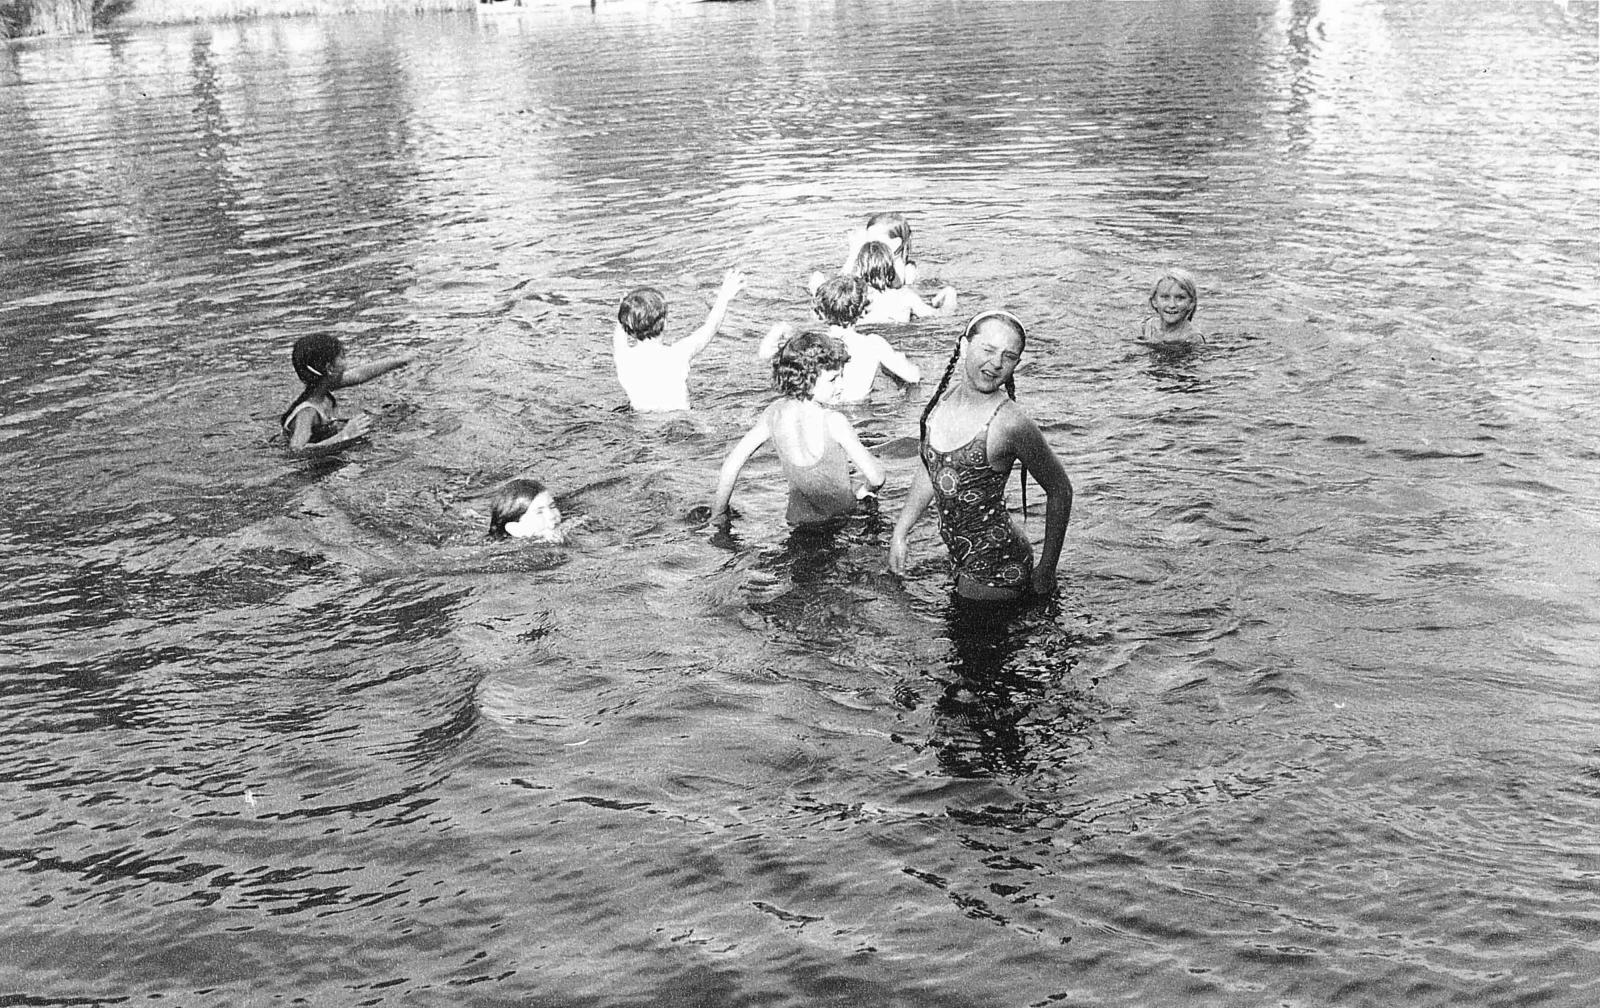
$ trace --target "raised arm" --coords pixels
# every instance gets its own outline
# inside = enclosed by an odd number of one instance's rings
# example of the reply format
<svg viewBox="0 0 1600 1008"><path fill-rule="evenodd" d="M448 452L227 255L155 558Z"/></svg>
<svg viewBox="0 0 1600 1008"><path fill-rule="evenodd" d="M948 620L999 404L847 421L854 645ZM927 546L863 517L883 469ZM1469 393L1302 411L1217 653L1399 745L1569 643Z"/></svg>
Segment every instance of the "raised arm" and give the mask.
<svg viewBox="0 0 1600 1008"><path fill-rule="evenodd" d="M346 369L334 388L345 388L365 383L389 372L408 365L412 362L412 356L398 356Z"/></svg>
<svg viewBox="0 0 1600 1008"><path fill-rule="evenodd" d="M1034 591L1045 595L1055 589L1057 568L1070 516L1073 498L1073 487L1062 464L1033 420L1017 408L1006 411L1011 415L1004 431L1011 453L1027 467L1028 472L1043 488L1047 494L1046 530L1039 558L1034 571Z"/></svg>
<svg viewBox="0 0 1600 1008"><path fill-rule="evenodd" d="M889 557L889 571L898 576L905 576L907 568L907 539L911 530L934 499L934 491L926 467L919 463L916 473L892 535Z"/></svg>
<svg viewBox="0 0 1600 1008"><path fill-rule="evenodd" d="M829 410L828 419L830 432L843 449L864 480L868 489L875 492L883 486L886 477L881 463L861 442L851 422L842 414Z"/></svg>
<svg viewBox="0 0 1600 1008"><path fill-rule="evenodd" d="M680 344L690 360L702 351L716 334L721 324L732 299L744 285L745 275L736 269L729 269L725 274L721 287L704 323Z"/></svg>
<svg viewBox="0 0 1600 1008"><path fill-rule="evenodd" d="M765 412L761 417L731 451L722 465L711 509L711 520L716 520L727 514L735 483L741 470L750 457L771 438L771 431Z"/></svg>
<svg viewBox="0 0 1600 1008"><path fill-rule="evenodd" d="M762 340L757 349L757 359L764 361L772 359L779 351L787 340L793 336L794 328L789 323L780 321L773 326Z"/></svg>

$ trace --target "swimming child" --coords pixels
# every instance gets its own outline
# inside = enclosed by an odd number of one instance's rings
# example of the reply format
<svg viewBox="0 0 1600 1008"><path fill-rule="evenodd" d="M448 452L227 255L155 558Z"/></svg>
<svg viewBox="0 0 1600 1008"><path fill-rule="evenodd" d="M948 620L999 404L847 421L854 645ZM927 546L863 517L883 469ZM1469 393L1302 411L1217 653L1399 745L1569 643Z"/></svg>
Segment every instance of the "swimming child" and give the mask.
<svg viewBox="0 0 1600 1008"><path fill-rule="evenodd" d="M564 521L547 488L536 479L519 478L508 481L497 490L492 500L489 533L491 538L525 538L547 543L558 544L565 542L568 534L583 521L582 517Z"/></svg>
<svg viewBox="0 0 1600 1008"><path fill-rule="evenodd" d="M805 331L786 340L773 359L773 381L781 396L771 404L724 460L711 510L713 521L726 517L734 486L745 463L765 442L772 440L788 482L787 522L798 525L822 522L852 512L858 500L877 492L886 478L879 460L863 446L847 417L820 404L828 386L837 381L848 356L842 344L827 335ZM848 467L852 462L866 483L853 490Z"/></svg>
<svg viewBox="0 0 1600 1008"><path fill-rule="evenodd" d="M914 384L921 381L921 370L902 353L894 348L878 333L857 331L856 325L867 307L867 283L857 276L839 275L821 284L813 296L813 310L818 318L829 325L828 335L843 345L849 356L839 380L817 398L827 405L861 401L870 396L877 372L881 368L903 382ZM758 359L772 359L794 331L787 323L777 323L763 340L758 350Z"/></svg>
<svg viewBox="0 0 1600 1008"><path fill-rule="evenodd" d="M720 327L729 305L744 283L744 274L731 268L725 275L720 289L704 323L688 337L668 346L662 339L667 312L666 300L659 290L649 287L636 288L622 300L613 337L614 358L619 382L627 393L632 407L635 411L672 411L689 409L687 382L691 362L710 342Z"/></svg>
<svg viewBox="0 0 1600 1008"><path fill-rule="evenodd" d="M1148 302L1154 314L1144 320L1141 329L1141 338L1148 341L1165 342L1190 339L1205 342L1204 334L1191 324L1197 308L1197 285L1192 275L1182 269L1172 268L1163 273L1154 285Z"/></svg>
<svg viewBox="0 0 1600 1008"><path fill-rule="evenodd" d="M344 346L338 338L329 333L314 333L302 337L293 344L291 359L295 371L306 387L279 419L291 450L328 450L351 442L363 436L370 428L371 420L364 412L347 421L335 418L336 403L332 394L335 390L359 385L410 363L410 356L394 357L358 367L346 367Z"/></svg>
<svg viewBox="0 0 1600 1008"><path fill-rule="evenodd" d="M950 287L943 288L930 305L914 289L901 285L893 253L888 245L877 241L869 241L861 247L849 272L865 280L868 287L868 305L860 320L860 324L905 324L913 318L945 314L955 306L956 292Z"/></svg>
<svg viewBox="0 0 1600 1008"><path fill-rule="evenodd" d="M907 572L907 536L931 503L936 505L940 533L954 566L957 594L969 599L1012 600L1032 592L1046 594L1055 588L1057 566L1070 516L1073 492L1068 475L1036 424L1015 402L1013 372L1023 357L1026 335L1022 323L1007 311L989 310L974 316L963 330L940 382L923 413L920 424L920 455L924 464L917 473L892 535L888 569L901 577ZM1005 487L1017 461L1031 474L1047 493L1046 530L1037 566L1028 537L1006 508Z"/></svg>

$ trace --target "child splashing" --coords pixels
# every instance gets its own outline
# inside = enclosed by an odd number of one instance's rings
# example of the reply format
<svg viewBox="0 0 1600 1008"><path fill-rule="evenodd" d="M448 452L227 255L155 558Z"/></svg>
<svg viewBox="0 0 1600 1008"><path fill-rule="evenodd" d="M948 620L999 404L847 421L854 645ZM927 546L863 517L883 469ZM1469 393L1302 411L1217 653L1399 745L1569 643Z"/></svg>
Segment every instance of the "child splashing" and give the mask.
<svg viewBox="0 0 1600 1008"><path fill-rule="evenodd" d="M830 383L817 399L827 405L862 401L870 396L877 373L880 368L902 382L912 384L920 382L921 374L919 367L877 333L859 331L856 326L866 307L867 289L864 281L857 277L842 274L822 283L813 294L813 310L818 318L829 325L828 335L843 346L848 356L838 381ZM795 331L787 323L781 322L774 325L758 348L757 355L760 360L772 359Z"/></svg>
<svg viewBox="0 0 1600 1008"><path fill-rule="evenodd" d="M688 337L669 345L662 340L667 314L666 300L660 291L650 287L636 288L621 301L613 337L614 359L619 383L624 387L634 411L673 411L689 409L687 379L692 360L708 345L719 329L731 301L744 284L744 274L730 268L725 275L720 289L704 323Z"/></svg>
<svg viewBox="0 0 1600 1008"><path fill-rule="evenodd" d="M1149 298L1149 306L1154 314L1146 318L1141 327L1141 339L1152 342L1168 342L1193 339L1198 342L1205 342L1204 334L1191 324L1197 308L1197 285L1192 275L1181 269L1174 268L1166 271L1156 280Z"/></svg>
<svg viewBox="0 0 1600 1008"><path fill-rule="evenodd" d="M746 461L769 440L773 442L788 482L789 493L786 520L793 525L815 524L845 515L854 510L858 499L870 495L883 485L885 473L878 459L862 445L848 418L821 405L846 362L848 353L830 336L805 331L786 340L773 361L774 384L781 394L728 455L722 467L711 511L712 520L726 520L735 483ZM852 462L867 483L853 490L848 470Z"/></svg>
<svg viewBox="0 0 1600 1008"><path fill-rule="evenodd" d="M990 309L973 317L960 335L943 376L922 415L920 441L922 462L892 535L889 570L900 577L907 573L907 536L930 504L936 504L940 531L954 567L957 595L978 600L1015 600L1031 592L1047 594L1055 588L1057 566L1070 514L1073 492L1068 475L1036 424L1015 402L1013 373L1023 356L1026 334L1021 322L1008 312ZM1005 485L1018 461L1034 477L1047 493L1046 529L1037 566L1028 537L1006 508Z"/></svg>
<svg viewBox="0 0 1600 1008"><path fill-rule="evenodd" d="M295 451L309 450L320 451L335 449L364 436L370 428L371 420L364 412L347 421L335 419L336 404L332 393L337 390L359 385L410 363L411 357L400 356L357 367L346 367L344 346L337 337L326 333L305 335L295 342L291 354L292 366L306 387L280 418L280 425L288 440L288 447Z"/></svg>

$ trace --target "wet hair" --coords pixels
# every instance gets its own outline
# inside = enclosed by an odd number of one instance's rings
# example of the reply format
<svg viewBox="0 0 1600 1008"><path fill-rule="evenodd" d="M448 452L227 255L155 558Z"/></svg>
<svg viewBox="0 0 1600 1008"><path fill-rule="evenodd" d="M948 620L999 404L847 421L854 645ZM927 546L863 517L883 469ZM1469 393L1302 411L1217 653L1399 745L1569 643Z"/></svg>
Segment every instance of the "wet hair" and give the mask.
<svg viewBox="0 0 1600 1008"><path fill-rule="evenodd" d="M667 314L666 299L660 291L651 287L640 287L632 291L623 298L618 311L618 319L624 330L632 339L643 340L659 337L663 331Z"/></svg>
<svg viewBox="0 0 1600 1008"><path fill-rule="evenodd" d="M829 324L848 328L856 323L865 310L867 303L866 283L861 277L841 274L830 279L819 285L813 296L813 308L820 319Z"/></svg>
<svg viewBox="0 0 1600 1008"><path fill-rule="evenodd" d="M871 287L878 290L897 288L902 285L892 252L888 245L877 241L869 241L862 245L856 256L851 272L860 277Z"/></svg>
<svg viewBox="0 0 1600 1008"><path fill-rule="evenodd" d="M961 355L962 343L971 340L982 323L992 319L1002 321L1018 335L1020 342L1019 353L1026 349L1026 330L1022 322L1009 311L998 309L987 309L976 314L968 322L955 343L945 369L919 419L919 431L921 443L926 444L928 436L927 429L928 419L944 395ZM1027 465L1021 464L1021 479L1024 517L1027 511L1026 490ZM1005 387L1008 397L1016 401L1014 374L1006 380Z"/></svg>
<svg viewBox="0 0 1600 1008"><path fill-rule="evenodd" d="M849 358L849 353L838 341L824 334L808 331L796 334L783 344L773 361L773 383L777 390L788 398L805 399L810 397L820 374L825 371L842 369Z"/></svg>
<svg viewBox="0 0 1600 1008"><path fill-rule="evenodd" d="M344 351L343 343L331 333L319 332L300 337L293 345L291 352L291 363L298 378L304 383L305 387L280 418L280 426L286 424L296 408L310 396L316 387L326 378L334 363Z"/></svg>
<svg viewBox="0 0 1600 1008"><path fill-rule="evenodd" d="M1173 267L1168 269L1159 276L1152 285L1149 300L1150 307L1155 311L1155 299L1159 287L1163 282L1170 281L1174 283L1190 297L1191 305L1183 318L1186 322L1194 317L1198 304L1197 285L1193 275L1182 269Z"/></svg>
<svg viewBox="0 0 1600 1008"><path fill-rule="evenodd" d="M492 499L489 533L492 538L503 538L509 535L506 529L507 524L520 521L540 494L547 492L547 488L538 480L529 478L517 478L507 482L497 489Z"/></svg>
<svg viewBox="0 0 1600 1008"><path fill-rule="evenodd" d="M874 213L867 219L866 227L869 231L875 228L883 228L890 237L898 238L900 242L899 249L900 258L907 263L911 263L911 228L905 214L896 211Z"/></svg>

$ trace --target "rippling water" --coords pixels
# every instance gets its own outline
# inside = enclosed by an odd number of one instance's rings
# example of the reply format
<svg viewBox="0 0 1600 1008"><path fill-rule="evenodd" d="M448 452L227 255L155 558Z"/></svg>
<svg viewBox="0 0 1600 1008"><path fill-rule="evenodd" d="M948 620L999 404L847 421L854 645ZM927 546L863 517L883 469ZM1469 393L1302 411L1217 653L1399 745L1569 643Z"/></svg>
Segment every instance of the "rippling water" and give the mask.
<svg viewBox="0 0 1600 1008"><path fill-rule="evenodd" d="M896 4L598 4L480 20L468 15L267 21L22 43L0 52L0 465L0 571L0 865L0 1004L633 1005L1589 1005L1600 999L1599 410L1596 406L1597 29L1594 3ZM889 206L910 211L923 272L1033 323L1020 394L1067 463L1079 492L1058 599L997 626L953 607L931 520L904 586L884 574L887 525L911 476L922 389L883 391L855 420L892 469L884 514L825 538L787 534L776 464L749 473L731 537L695 524L721 457L769 395L751 349L773 320L806 321L802 278L838 259L845 229ZM608 322L628 286L663 286L682 334L733 263L752 280L693 379L693 415L629 415L610 364ZM334 461L296 461L266 442L295 387L286 347L310 329L336 330L359 359L409 351L418 363L343 397L381 417L373 443ZM589 526L565 549L485 544L482 491L523 471L539 474ZM1133 342L1152 273L1171 262L1199 273L1204 348L1154 353ZM929 370L942 364L956 326L933 319L893 337Z"/></svg>

